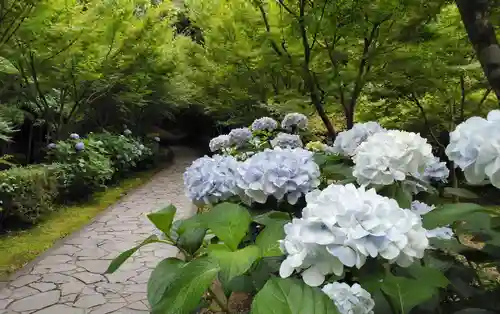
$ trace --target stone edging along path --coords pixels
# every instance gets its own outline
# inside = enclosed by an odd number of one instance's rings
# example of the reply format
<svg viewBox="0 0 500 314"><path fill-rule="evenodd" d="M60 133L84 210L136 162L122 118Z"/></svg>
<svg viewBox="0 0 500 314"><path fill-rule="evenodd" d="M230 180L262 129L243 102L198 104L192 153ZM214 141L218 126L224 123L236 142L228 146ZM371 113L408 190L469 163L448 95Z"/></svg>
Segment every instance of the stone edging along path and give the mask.
<svg viewBox="0 0 500 314"><path fill-rule="evenodd" d="M175 159L172 165L159 173L148 183L136 190L108 209L87 226L75 234L61 241L59 246L51 249L19 272L4 287L0 287L0 314L60 314L149 313L146 292L147 281L151 272L159 261L167 257L177 256L177 249L167 245L154 244L142 248L136 253L116 272L110 275L103 275L111 260L123 251L132 247L153 233L155 229L143 214L156 210L171 203L177 207L177 218L185 218L193 214L194 208L184 194L182 176L185 169L197 156L196 151L183 147L173 148L175 155Z"/></svg>

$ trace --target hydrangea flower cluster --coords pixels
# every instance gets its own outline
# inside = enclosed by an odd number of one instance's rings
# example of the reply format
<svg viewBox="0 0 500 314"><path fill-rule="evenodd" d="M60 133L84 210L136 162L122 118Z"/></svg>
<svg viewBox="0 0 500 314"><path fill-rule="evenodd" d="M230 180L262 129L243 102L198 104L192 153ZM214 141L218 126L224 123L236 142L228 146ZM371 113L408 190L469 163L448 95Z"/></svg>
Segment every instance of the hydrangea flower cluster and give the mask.
<svg viewBox="0 0 500 314"><path fill-rule="evenodd" d="M236 183L236 170L239 164L237 160L230 156L224 156L216 155L212 157L205 156L194 161L187 169L183 176L188 197L196 203L201 204L210 204L225 200L234 195L238 194Z"/></svg>
<svg viewBox="0 0 500 314"><path fill-rule="evenodd" d="M271 144L273 147L290 148L302 148L303 144L301 139L299 135L284 133L279 133L275 138L271 140Z"/></svg>
<svg viewBox="0 0 500 314"><path fill-rule="evenodd" d="M306 129L308 124L308 120L306 116L302 114L298 113L290 113L286 115L282 121L281 125L282 129L289 131L291 131L295 128L300 129Z"/></svg>
<svg viewBox="0 0 500 314"><path fill-rule="evenodd" d="M160 141L160 137L157 136L153 138L153 140L159 143Z"/></svg>
<svg viewBox="0 0 500 314"><path fill-rule="evenodd" d="M58 146L54 143L49 143L47 146L48 149L54 149Z"/></svg>
<svg viewBox="0 0 500 314"><path fill-rule="evenodd" d="M295 204L300 196L316 188L319 184L320 171L318 166L314 161L312 153L301 148L289 149L273 148L275 149L267 149L262 152L257 153L242 163L238 168L238 187L244 191L244 195L254 201L260 203L265 203L269 196L273 196L278 200L282 200L285 196L290 204Z"/></svg>
<svg viewBox="0 0 500 314"><path fill-rule="evenodd" d="M458 125L456 129L450 134L450 142L446 149L447 156L459 167L464 171L465 177L469 183L476 184L484 183L487 178L495 187L500 188L500 110L493 110L488 114L487 119L477 117L473 117Z"/></svg>
<svg viewBox="0 0 500 314"><path fill-rule="evenodd" d="M425 250L429 244L426 232L422 225L421 217L408 209L401 209L395 200L378 195L374 189L367 190L363 187L357 188L352 184L345 185L336 185L332 184L322 191L316 190L306 195L307 206L304 208L301 219L294 219L285 230L286 238L281 242L287 257L281 266L280 273L284 278L295 270L308 269L303 275L304 281L310 285L316 286L322 284L327 273L341 274L344 266L361 268L365 263L367 258L379 256L402 267L406 267L412 264L414 260L422 258ZM323 256L330 254L329 263L325 265L324 258L319 259L320 265L315 264L316 256Z"/></svg>
<svg viewBox="0 0 500 314"><path fill-rule="evenodd" d="M78 151L83 151L85 148L85 144L83 142L79 142L75 144L75 150Z"/></svg>
<svg viewBox="0 0 500 314"><path fill-rule="evenodd" d="M70 139L76 140L80 139L80 136L77 134L76 133L72 133L71 135L70 133Z"/></svg>
<svg viewBox="0 0 500 314"><path fill-rule="evenodd" d="M257 119L252 123L251 128L254 131L271 131L275 130L278 126L278 122L273 119L269 117L263 117L258 119Z"/></svg>
<svg viewBox="0 0 500 314"><path fill-rule="evenodd" d="M371 135L381 132L386 130L376 122L368 122L366 123L358 123L354 124L353 128L339 133L335 139L333 147L334 151L342 155L350 157L354 155L355 151L361 143L365 142Z"/></svg>
<svg viewBox="0 0 500 314"><path fill-rule="evenodd" d="M449 176L449 170L446 165L446 162L441 162L438 157L433 157L430 162L431 163L427 164L424 170L423 174L421 178L422 179L426 181L433 181L446 183Z"/></svg>
<svg viewBox="0 0 500 314"><path fill-rule="evenodd" d="M224 149L229 147L229 142L230 138L229 135L221 135L212 139L209 143L209 147L211 152L215 152L220 151Z"/></svg>
<svg viewBox="0 0 500 314"><path fill-rule="evenodd" d="M345 283L334 282L326 285L321 289L329 298L333 300L340 314L373 314L375 303L369 292L362 288L359 284L355 284L351 287Z"/></svg>
<svg viewBox="0 0 500 314"><path fill-rule="evenodd" d="M230 145L234 145L237 147L241 147L248 143L251 140L252 136L252 132L247 128L237 128L232 130L231 130L229 134L229 143Z"/></svg>
<svg viewBox="0 0 500 314"><path fill-rule="evenodd" d="M389 130L389 131L377 133L371 136L356 149L353 159L354 165L353 174L356 178L359 184L364 185L374 184L379 185L387 185L391 184L395 181L404 181L408 175L418 176L432 162L434 158L431 145L427 143L427 140L415 133L396 130Z"/></svg>
<svg viewBox="0 0 500 314"><path fill-rule="evenodd" d="M132 134L132 131L129 129L125 129L124 131L124 135L128 136Z"/></svg>

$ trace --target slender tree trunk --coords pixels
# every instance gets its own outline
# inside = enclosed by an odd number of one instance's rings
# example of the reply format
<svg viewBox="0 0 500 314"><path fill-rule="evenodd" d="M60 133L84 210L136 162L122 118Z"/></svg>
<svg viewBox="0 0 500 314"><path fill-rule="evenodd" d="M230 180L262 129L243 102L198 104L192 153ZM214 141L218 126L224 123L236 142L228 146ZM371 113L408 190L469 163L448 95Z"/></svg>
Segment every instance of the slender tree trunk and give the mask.
<svg viewBox="0 0 500 314"><path fill-rule="evenodd" d="M488 4L488 0L455 0L457 6L460 12L462 20L467 32L469 39L473 46L488 81L500 102L500 47L497 40L493 26L489 19Z"/></svg>

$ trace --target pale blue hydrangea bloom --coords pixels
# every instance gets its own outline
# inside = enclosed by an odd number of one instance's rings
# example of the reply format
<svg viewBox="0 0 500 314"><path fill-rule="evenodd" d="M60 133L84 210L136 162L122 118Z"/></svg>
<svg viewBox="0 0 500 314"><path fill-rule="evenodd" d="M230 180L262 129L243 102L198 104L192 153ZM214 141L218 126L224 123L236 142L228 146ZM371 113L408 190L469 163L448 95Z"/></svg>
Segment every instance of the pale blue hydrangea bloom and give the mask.
<svg viewBox="0 0 500 314"><path fill-rule="evenodd" d="M242 163L238 169L238 187L243 191L245 196L259 203L265 203L270 195L278 200L282 200L285 196L290 204L295 204L300 196L312 190L318 186L320 182L319 178L320 174L319 168L313 159L313 153L301 148L289 149L273 148L275 149L267 149L254 155Z"/></svg>
<svg viewBox="0 0 500 314"><path fill-rule="evenodd" d="M302 129L306 129L308 124L308 120L306 116L300 113L288 113L284 118L281 124L282 129L284 129L288 131L292 131L294 127L295 128Z"/></svg>
<svg viewBox="0 0 500 314"><path fill-rule="evenodd" d="M70 138L76 140L80 139L80 136L78 134L74 133L72 133L71 135L70 133Z"/></svg>
<svg viewBox="0 0 500 314"><path fill-rule="evenodd" d="M489 180L495 187L500 188L500 110L493 110L488 114L487 119L477 117L473 117L458 125L456 129L450 133L450 142L445 151L450 160L463 170L466 180L472 184L484 184Z"/></svg>
<svg viewBox="0 0 500 314"><path fill-rule="evenodd" d="M444 226L446 227L438 227L427 231L426 233L428 238L435 238L443 240L449 240L453 238L454 234L453 230L448 226Z"/></svg>
<svg viewBox="0 0 500 314"><path fill-rule="evenodd" d="M124 135L127 135L128 136L132 134L132 131L128 129L125 129L124 131Z"/></svg>
<svg viewBox="0 0 500 314"><path fill-rule="evenodd" d="M367 122L365 123L358 123L354 124L353 128L339 133L335 139L333 146L334 150L338 153L345 156L353 156L357 147L362 143L366 141L368 137L376 133L385 131L386 130L376 122Z"/></svg>
<svg viewBox="0 0 500 314"><path fill-rule="evenodd" d="M85 146L83 142L77 142L79 143L75 144L75 148L77 151L81 151L84 150Z"/></svg>
<svg viewBox="0 0 500 314"><path fill-rule="evenodd" d="M229 141L230 138L229 135L219 135L211 140L209 143L209 147L211 152L216 152L229 147L230 146Z"/></svg>
<svg viewBox="0 0 500 314"><path fill-rule="evenodd" d="M187 195L194 203L203 204L211 204L228 199L230 197L237 194L236 179L236 170L239 163L233 156L224 156L216 155L212 157L205 156L194 161L191 166L187 168L183 176Z"/></svg>
<svg viewBox="0 0 500 314"><path fill-rule="evenodd" d="M424 215L435 209L435 206L433 205L430 206L427 204L416 200L411 203L411 206L410 210L416 214L417 214L420 216Z"/></svg>
<svg viewBox="0 0 500 314"><path fill-rule="evenodd" d="M273 147L290 148L302 148L303 144L299 135L284 133L279 133L275 138L271 140L271 144Z"/></svg>
<svg viewBox="0 0 500 314"><path fill-rule="evenodd" d="M231 130L229 134L229 142L231 145L235 145L237 147L241 147L248 143L251 139L253 135L251 131L247 128L237 128L232 130Z"/></svg>
<svg viewBox="0 0 500 314"><path fill-rule="evenodd" d="M47 148L50 149L54 149L58 146L54 143L51 143L47 145Z"/></svg>
<svg viewBox="0 0 500 314"><path fill-rule="evenodd" d="M431 162L427 165L424 171L422 179L426 180L439 181L445 183L447 182L447 179L449 175L449 170L446 165L446 162L441 162L438 157L434 157Z"/></svg>
<svg viewBox="0 0 500 314"><path fill-rule="evenodd" d="M335 282L325 285L321 290L332 300L333 300L340 314L374 314L375 301L372 298L371 294L356 283L350 286L346 283Z"/></svg>
<svg viewBox="0 0 500 314"><path fill-rule="evenodd" d="M252 123L251 128L254 131L263 131L268 130L266 131L271 131L275 130L278 126L278 122L273 119L269 117L264 117L257 119Z"/></svg>

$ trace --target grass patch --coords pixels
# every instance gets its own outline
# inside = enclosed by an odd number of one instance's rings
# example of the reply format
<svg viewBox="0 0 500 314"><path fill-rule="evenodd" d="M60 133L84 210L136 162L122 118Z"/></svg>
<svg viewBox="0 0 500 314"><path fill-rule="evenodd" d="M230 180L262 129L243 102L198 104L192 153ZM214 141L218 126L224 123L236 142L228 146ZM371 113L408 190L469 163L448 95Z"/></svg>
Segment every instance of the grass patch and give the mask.
<svg viewBox="0 0 500 314"><path fill-rule="evenodd" d="M29 229L13 232L0 236L0 281L6 280L12 273L21 268L29 262L48 249L58 240L80 229L88 223L94 217L108 207L116 202L129 191L140 186L149 180L158 170L155 169L138 173L132 178L125 179L115 186L112 186L102 192L95 193L91 201L85 203L63 207L53 212L37 225Z"/></svg>

